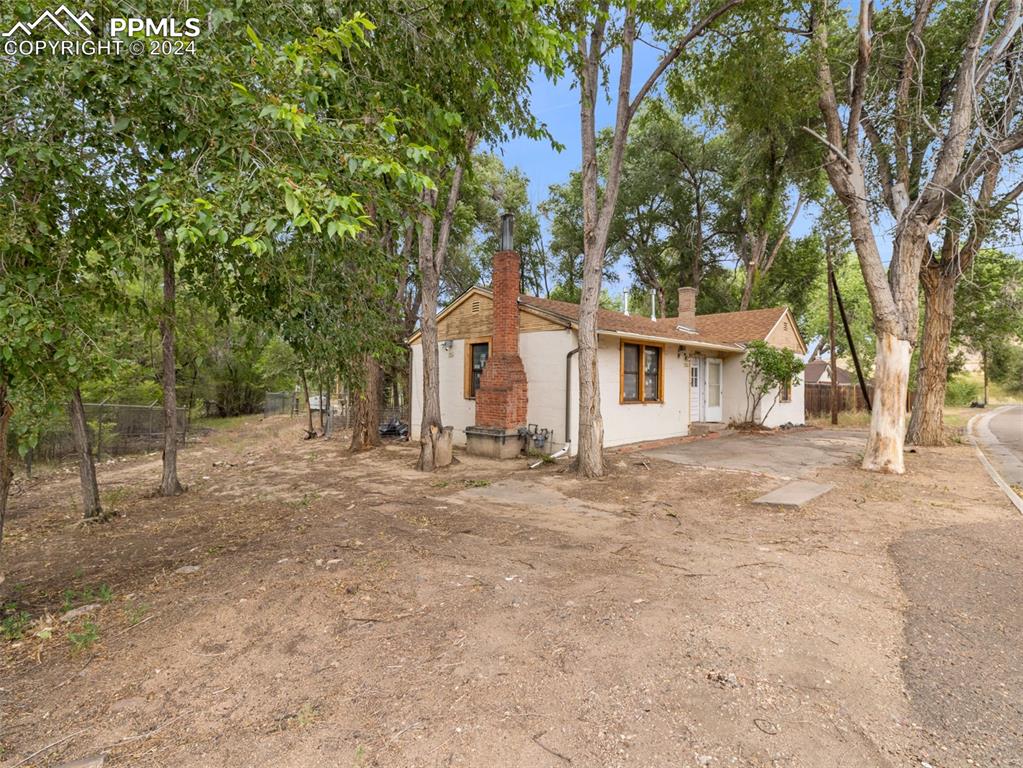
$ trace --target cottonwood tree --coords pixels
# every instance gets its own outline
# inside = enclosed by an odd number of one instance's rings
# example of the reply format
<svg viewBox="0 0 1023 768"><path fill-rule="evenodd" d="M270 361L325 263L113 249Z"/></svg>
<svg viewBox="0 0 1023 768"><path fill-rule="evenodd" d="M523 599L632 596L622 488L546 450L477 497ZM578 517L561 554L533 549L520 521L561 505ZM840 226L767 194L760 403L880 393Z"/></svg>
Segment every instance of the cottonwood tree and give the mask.
<svg viewBox="0 0 1023 768"><path fill-rule="evenodd" d="M579 90L581 147L582 155L583 248L582 283L579 319L579 442L576 467L583 477L603 476L603 426L600 405L597 359L597 319L608 234L617 203L623 162L630 126L644 100L692 42L743 1L727 0L711 9L696 7L666 10L661 4L628 2L611 4L611 0L567 3L561 10L560 26L574 39L574 48L567 61ZM619 50L617 86L611 99L615 115L603 186L598 165L596 110L611 52ZM667 50L636 91L632 89L634 49L640 32L649 31Z"/></svg>
<svg viewBox="0 0 1023 768"><path fill-rule="evenodd" d="M723 45L712 39L704 40L691 82L681 83L682 75L674 76L673 89L683 95L693 91L702 107L706 120L720 126L728 147L727 162L721 163L727 195L720 226L730 232L742 281L738 310L752 308L756 286L775 266L806 203L820 198L824 185L821 169L822 146L803 130L804 126L818 127L820 119L815 102L813 58L807 55L791 55L778 3L755 8L757 24L732 32L729 44Z"/></svg>
<svg viewBox="0 0 1023 768"><path fill-rule="evenodd" d="M317 340L298 348L322 353L313 367L325 381L339 373L365 406L353 446L357 449L376 440L378 368L388 337L371 319L389 311L396 292L392 230L397 210L433 186L429 178L413 169L433 152L412 139L412 118L394 113L399 103L415 114L394 90L373 90L382 63L393 54L393 41L368 17L358 12L350 17L331 15L332 29L320 29L315 18L299 17L277 29L272 18L261 18L261 32L244 27L250 46L235 40L225 54L224 68L236 74L233 98L215 104L224 111L219 120L186 112L172 116L190 129L173 134L184 154L212 143L221 148L217 154L201 152L190 167L160 165L148 179L152 215L172 233L182 272L198 284L216 287L229 275L228 299L271 312L278 301L295 308L281 326L293 332L295 314L315 317ZM305 264L288 265L296 241L310 243L309 254L322 258L306 275ZM165 449L164 493L176 492L169 425ZM337 312L323 306L325 302L362 309L362 314L336 322ZM169 231L159 234L168 284L175 268L165 254ZM165 303L164 345L173 344L172 314ZM297 281L287 278L293 271L309 284L296 302ZM168 376L174 374L165 366L165 411L170 419ZM284 253L285 267L278 272L277 253ZM238 46L245 52L240 62L231 57ZM290 288L272 292L267 283ZM154 137L142 137L144 147L153 143ZM155 128L156 142L166 141ZM216 290L206 293L216 303Z"/></svg>
<svg viewBox="0 0 1023 768"><path fill-rule="evenodd" d="M809 28L816 57L819 106L825 123L826 171L835 193L844 207L871 303L877 339L875 386L870 430L862 467L868 470L897 473L904 472L905 405L912 350L917 340L920 272L931 250L930 237L942 224L949 209L1000 160L1023 147L1017 100L1005 97L1020 87L1020 0L996 4L991 0L937 7L932 0L917 0L910 15L902 17L889 8L892 19L882 38L875 37L873 4L861 2L854 39L855 59L849 67L848 88L837 88L834 66L845 67L828 48L833 41L829 29L843 17L825 2L814 2L810 8ZM935 93L920 74L927 57L926 30L956 27L962 34L949 36L956 62ZM873 222L873 188L894 221L891 259L886 270ZM871 183L869 167L877 168L877 185ZM892 70L885 63L897 61L893 88Z"/></svg>
<svg viewBox="0 0 1023 768"><path fill-rule="evenodd" d="M531 67L536 66L549 76L558 73L563 36L545 15L545 4L531 0L516 0L503 4L500 16L481 8L442 5L428 9L437 33L426 46L420 41L406 58L417 79L431 83L430 92L438 119L424 126L426 140L439 151L433 173L436 186L422 192L418 213L418 257L423 365L423 402L418 469L427 472L451 462L450 433L444 429L440 407L437 320L440 282L451 242L453 223L465 176L474 150L480 143L497 141L510 133L525 133L538 137L547 135L528 110L528 86ZM443 80L444 88L438 92L432 85Z"/></svg>
<svg viewBox="0 0 1023 768"><path fill-rule="evenodd" d="M634 144L638 164L646 154L652 160L662 181L672 185L667 195L669 201L664 220L668 246L678 254L678 284L699 288L705 273L709 267L719 262L718 248L722 235L717 222L724 192L722 175L730 149L726 137L715 134L705 127L690 127L681 112L657 100L650 103L638 118ZM626 154L626 169L630 159Z"/></svg>
<svg viewBox="0 0 1023 768"><path fill-rule="evenodd" d="M213 304L226 307L234 290L250 287L262 277L256 264L295 228L325 229L330 236L349 236L363 228L361 204L346 190L333 187L348 180L328 175L317 161L338 138L329 114L320 119L314 108L325 89L306 70L325 80L332 64L361 45L371 24L362 17L337 20L335 30L314 32L314 21L271 12L248 19L261 31L237 21L230 12L213 12L208 19L210 35L202 57L152 57L128 67L114 60L109 65L119 87L107 103L89 103L91 110L110 112L122 155L130 160L126 178L135 196L136 238L152 247L161 270L163 299L159 313L164 424L163 469L158 492L170 496L183 491L177 472L177 296L179 279L187 280Z"/></svg>
<svg viewBox="0 0 1023 768"><path fill-rule="evenodd" d="M666 317L676 308L678 286L698 287L707 268L717 261L716 245L720 235L715 226L720 203L720 168L727 152L723 138L708 135L688 126L681 115L654 100L640 111L630 135L623 163L619 200L608 236L608 254L627 261L639 285L655 292L659 316Z"/></svg>
<svg viewBox="0 0 1023 768"><path fill-rule="evenodd" d="M1002 218L1007 217L1018 227L1018 215L1014 203L1023 191L1023 180L1008 189L999 189L999 180L1003 173L1004 161L998 161L985 172L977 189L966 191L964 199L953 204L945 223L940 247L932 249L923 263L920 276L925 310L916 381L916 393L906 439L918 445L940 445L944 443L943 412L949 367L950 346L955 320L957 287L964 278L974 281L989 278L982 271L972 275L974 264L986 240ZM995 305L990 309L997 312L999 306Z"/></svg>

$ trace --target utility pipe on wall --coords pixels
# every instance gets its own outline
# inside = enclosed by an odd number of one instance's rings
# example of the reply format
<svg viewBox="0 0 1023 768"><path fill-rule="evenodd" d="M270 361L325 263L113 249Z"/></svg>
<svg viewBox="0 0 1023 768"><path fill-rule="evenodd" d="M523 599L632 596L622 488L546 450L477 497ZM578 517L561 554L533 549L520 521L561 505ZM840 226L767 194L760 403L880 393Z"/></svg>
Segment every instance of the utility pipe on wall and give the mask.
<svg viewBox="0 0 1023 768"><path fill-rule="evenodd" d="M565 404L565 443L567 447L571 442L571 432L570 428L571 416L571 358L579 352L579 348L577 347L567 353L566 358L566 370L565 379L566 383Z"/></svg>

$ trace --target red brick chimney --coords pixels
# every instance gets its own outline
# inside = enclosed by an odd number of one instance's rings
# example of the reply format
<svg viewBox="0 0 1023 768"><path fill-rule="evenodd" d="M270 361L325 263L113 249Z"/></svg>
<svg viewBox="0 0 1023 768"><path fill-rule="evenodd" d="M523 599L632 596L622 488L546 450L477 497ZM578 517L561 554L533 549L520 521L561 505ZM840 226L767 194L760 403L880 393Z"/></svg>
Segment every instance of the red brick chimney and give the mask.
<svg viewBox="0 0 1023 768"><path fill-rule="evenodd" d="M526 374L519 353L519 327L518 302L520 279L520 257L511 247L511 220L507 215L502 223L502 250L494 255L492 274L494 329L490 352L476 394L476 426L515 430L526 425L528 396Z"/></svg>
<svg viewBox="0 0 1023 768"><path fill-rule="evenodd" d="M689 287L683 286L678 288L678 316L679 324L683 325L691 329L695 328L697 289L693 287Z"/></svg>

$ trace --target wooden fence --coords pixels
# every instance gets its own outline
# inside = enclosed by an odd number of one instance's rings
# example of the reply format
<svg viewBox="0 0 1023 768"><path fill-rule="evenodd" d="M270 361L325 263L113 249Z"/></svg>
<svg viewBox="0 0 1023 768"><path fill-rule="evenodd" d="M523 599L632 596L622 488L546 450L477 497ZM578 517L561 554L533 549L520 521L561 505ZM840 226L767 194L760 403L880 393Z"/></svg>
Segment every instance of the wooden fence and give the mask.
<svg viewBox="0 0 1023 768"><path fill-rule="evenodd" d="M805 415L809 417L827 415L831 413L831 398L832 388L829 382L819 384L805 384L804 390ZM861 390L857 384L851 385L841 385L837 386L838 411L849 411L866 410L867 406ZM906 412L911 410L914 392L907 392ZM873 402L873 386L868 384L867 389L869 396Z"/></svg>

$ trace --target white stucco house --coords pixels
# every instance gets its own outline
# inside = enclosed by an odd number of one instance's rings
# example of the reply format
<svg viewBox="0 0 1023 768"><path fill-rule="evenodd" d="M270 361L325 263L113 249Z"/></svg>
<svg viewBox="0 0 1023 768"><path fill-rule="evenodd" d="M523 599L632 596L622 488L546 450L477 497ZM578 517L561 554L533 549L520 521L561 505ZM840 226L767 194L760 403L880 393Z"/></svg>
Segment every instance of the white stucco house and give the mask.
<svg viewBox="0 0 1023 768"><path fill-rule="evenodd" d="M746 409L745 374L741 366L746 343L758 339L804 356L807 348L790 311L784 307L708 315L695 315L696 289L684 288L679 291L680 317L655 319L600 309L598 319L598 364L605 447L703 433L743 419ZM495 292L476 286L459 297L438 314L439 376L442 423L453 428L453 443L466 445L466 429L481 424L512 429L516 425L477 415L477 392L502 388L494 383L496 364L487 379L482 376L488 360L496 355L520 357L525 373L525 422L551 431L550 452L569 442L569 453L574 455L578 432L578 305L518 294L518 258L508 251L507 273L513 286L503 290L495 269ZM768 394L761 407L772 406L765 425L804 424L803 378L787 391ZM421 432L423 364L421 335L411 336L411 435ZM478 413L493 413L489 399ZM521 413L505 422L522 421Z"/></svg>

